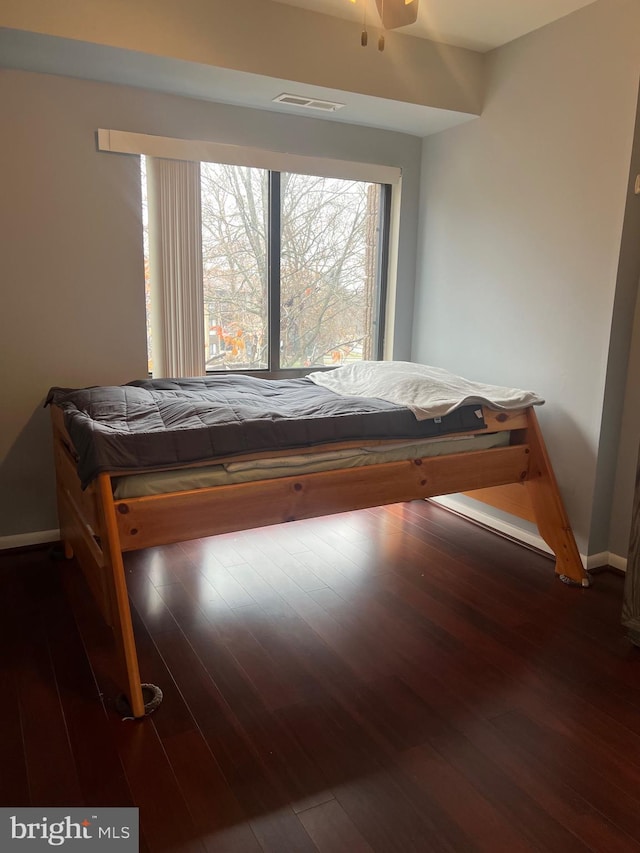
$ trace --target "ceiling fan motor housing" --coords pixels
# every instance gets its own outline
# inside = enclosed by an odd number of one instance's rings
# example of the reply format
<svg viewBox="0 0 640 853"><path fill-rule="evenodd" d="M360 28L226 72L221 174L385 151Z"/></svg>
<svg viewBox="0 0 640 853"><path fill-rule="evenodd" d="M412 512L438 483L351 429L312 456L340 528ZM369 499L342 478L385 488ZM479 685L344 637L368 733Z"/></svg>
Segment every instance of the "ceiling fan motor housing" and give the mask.
<svg viewBox="0 0 640 853"><path fill-rule="evenodd" d="M384 29L393 29L415 23L418 13L418 0L384 0L376 0L377 7Z"/></svg>

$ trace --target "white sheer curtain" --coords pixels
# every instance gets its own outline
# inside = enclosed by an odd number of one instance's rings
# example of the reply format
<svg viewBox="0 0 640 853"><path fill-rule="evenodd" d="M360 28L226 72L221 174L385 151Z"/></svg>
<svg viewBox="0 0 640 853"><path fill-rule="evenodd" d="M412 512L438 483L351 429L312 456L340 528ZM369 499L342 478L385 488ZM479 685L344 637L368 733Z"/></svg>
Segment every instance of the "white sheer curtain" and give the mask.
<svg viewBox="0 0 640 853"><path fill-rule="evenodd" d="M149 226L149 261L151 289L151 346L154 377L179 377L197 376L205 374L204 319L201 231L200 166L197 162L147 157L147 179Z"/></svg>

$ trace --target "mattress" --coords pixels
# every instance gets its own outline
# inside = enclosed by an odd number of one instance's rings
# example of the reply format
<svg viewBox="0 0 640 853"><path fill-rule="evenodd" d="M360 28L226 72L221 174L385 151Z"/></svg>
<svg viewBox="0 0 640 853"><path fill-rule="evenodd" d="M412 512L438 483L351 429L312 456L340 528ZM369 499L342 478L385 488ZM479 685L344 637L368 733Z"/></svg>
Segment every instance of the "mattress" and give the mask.
<svg viewBox="0 0 640 853"><path fill-rule="evenodd" d="M240 454L309 448L319 444L382 440L418 440L454 433L477 431L487 428L479 405L463 406L445 416L419 421L407 407L379 399L340 395L307 379L270 380L235 374L176 380L141 380L126 385L76 389L51 388L46 402L60 407L77 456L78 474L84 487L102 471L117 473L134 470L181 467Z"/></svg>
<svg viewBox="0 0 640 853"><path fill-rule="evenodd" d="M303 454L297 454L223 463L207 466L137 474L114 478L114 498L124 499L276 478L396 461L439 456L494 448L508 445L510 438L508 430L497 433L429 439L416 442L385 443L374 446L365 446Z"/></svg>

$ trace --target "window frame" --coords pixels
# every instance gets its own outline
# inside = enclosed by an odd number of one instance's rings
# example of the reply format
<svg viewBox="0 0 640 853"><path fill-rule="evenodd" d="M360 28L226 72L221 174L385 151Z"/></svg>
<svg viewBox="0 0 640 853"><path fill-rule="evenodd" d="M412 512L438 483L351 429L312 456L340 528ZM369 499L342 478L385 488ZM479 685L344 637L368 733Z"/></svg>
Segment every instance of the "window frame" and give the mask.
<svg viewBox="0 0 640 853"><path fill-rule="evenodd" d="M399 167L294 154L208 141L163 137L126 131L99 129L96 134L98 151L201 162L213 162L266 170L269 176L268 289L269 358L267 369L234 369L233 372L268 378L304 376L312 370L330 370L331 366L316 366L297 368L280 367L280 213L280 173L304 174L316 177L330 177L380 184L380 224L376 257L376 300L374 326L376 359L381 360L388 356L393 344L393 326L394 305L389 303L390 294L395 292L395 274L390 266L397 260L399 206L402 171ZM206 370L206 375L217 375L231 372L227 370Z"/></svg>

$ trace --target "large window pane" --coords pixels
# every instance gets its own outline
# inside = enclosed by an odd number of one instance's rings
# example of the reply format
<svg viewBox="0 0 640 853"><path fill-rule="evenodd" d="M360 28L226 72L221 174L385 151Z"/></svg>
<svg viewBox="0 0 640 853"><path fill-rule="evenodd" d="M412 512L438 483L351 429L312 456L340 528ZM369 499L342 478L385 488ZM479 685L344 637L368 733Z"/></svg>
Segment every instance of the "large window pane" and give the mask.
<svg viewBox="0 0 640 853"><path fill-rule="evenodd" d="M354 181L281 173L281 227L280 366L286 368L334 365L356 360L376 358L376 334L381 196L381 185Z"/></svg>
<svg viewBox="0 0 640 853"><path fill-rule="evenodd" d="M201 163L203 279L205 315L206 370L243 369L264 369L268 368L267 256L268 172L257 169L210 163Z"/></svg>

